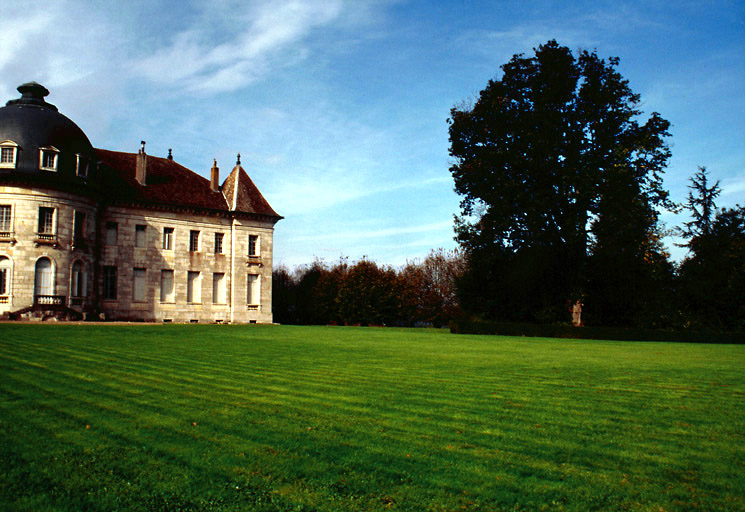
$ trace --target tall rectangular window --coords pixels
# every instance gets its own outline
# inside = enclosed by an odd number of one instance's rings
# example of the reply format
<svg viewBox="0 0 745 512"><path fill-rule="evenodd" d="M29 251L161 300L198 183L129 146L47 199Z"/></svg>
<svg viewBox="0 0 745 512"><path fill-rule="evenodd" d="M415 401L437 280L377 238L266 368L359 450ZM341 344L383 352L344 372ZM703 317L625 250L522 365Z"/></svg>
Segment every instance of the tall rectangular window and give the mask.
<svg viewBox="0 0 745 512"><path fill-rule="evenodd" d="M200 231L196 230L190 230L189 246L189 250L193 252L199 251L199 239Z"/></svg>
<svg viewBox="0 0 745 512"><path fill-rule="evenodd" d="M188 271L187 292L187 303L201 303L201 285L200 272L192 271Z"/></svg>
<svg viewBox="0 0 745 512"><path fill-rule="evenodd" d="M11 221L12 207L9 205L0 205L0 233L9 233L12 231L11 226Z"/></svg>
<svg viewBox="0 0 745 512"><path fill-rule="evenodd" d="M215 235L214 254L222 254L223 252L223 243L224 233L218 232L216 232Z"/></svg>
<svg viewBox="0 0 745 512"><path fill-rule="evenodd" d="M260 279L259 275L253 274L248 274L247 285L247 305L260 305Z"/></svg>
<svg viewBox="0 0 745 512"><path fill-rule="evenodd" d="M86 214L78 211L74 211L73 234L73 241L78 243L82 242L85 238L85 228Z"/></svg>
<svg viewBox="0 0 745 512"><path fill-rule="evenodd" d="M106 245L116 245L118 236L118 224L115 222L106 222L106 237L105 241Z"/></svg>
<svg viewBox="0 0 745 512"><path fill-rule="evenodd" d="M11 268L10 264L11 262L9 258L0 255L0 296L8 296L10 292L10 280Z"/></svg>
<svg viewBox="0 0 745 512"><path fill-rule="evenodd" d="M103 299L108 300L115 300L117 297L117 266L103 266Z"/></svg>
<svg viewBox="0 0 745 512"><path fill-rule="evenodd" d="M227 300L226 299L225 273L213 273L213 304L226 304Z"/></svg>
<svg viewBox="0 0 745 512"><path fill-rule="evenodd" d="M146 225L135 225L135 247L142 248L146 246Z"/></svg>
<svg viewBox="0 0 745 512"><path fill-rule="evenodd" d="M248 256L254 257L259 256L259 239L258 235L249 235L248 246Z"/></svg>
<svg viewBox="0 0 745 512"><path fill-rule="evenodd" d="M165 250L173 250L174 227L165 227L163 230L163 241L162 248Z"/></svg>
<svg viewBox="0 0 745 512"><path fill-rule="evenodd" d="M70 295L73 297L82 297L86 296L87 286L87 280L84 266L80 261L76 261L72 266L71 272Z"/></svg>
<svg viewBox="0 0 745 512"><path fill-rule="evenodd" d="M38 232L40 234L44 234L49 235L54 234L54 217L55 209L47 207L39 207Z"/></svg>
<svg viewBox="0 0 745 512"><path fill-rule="evenodd" d="M140 301L140 302L145 300L145 290L146 292L145 281L146 269L142 268L133 268L133 301Z"/></svg>
<svg viewBox="0 0 745 512"><path fill-rule="evenodd" d="M161 270L161 302L167 303L171 303L175 302L174 283L174 271L170 269Z"/></svg>

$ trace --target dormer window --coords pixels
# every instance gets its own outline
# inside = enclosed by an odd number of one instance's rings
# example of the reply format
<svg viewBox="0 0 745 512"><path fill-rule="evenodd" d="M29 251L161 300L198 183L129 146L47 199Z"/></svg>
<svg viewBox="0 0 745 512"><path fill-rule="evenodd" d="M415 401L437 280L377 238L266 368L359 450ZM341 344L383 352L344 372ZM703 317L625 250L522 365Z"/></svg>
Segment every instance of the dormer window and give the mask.
<svg viewBox="0 0 745 512"><path fill-rule="evenodd" d="M57 171L58 169L58 162L59 150L52 146L40 147L40 170Z"/></svg>
<svg viewBox="0 0 745 512"><path fill-rule="evenodd" d="M89 168L89 161L87 157L81 154L77 154L76 175L80 177L86 178L88 176Z"/></svg>
<svg viewBox="0 0 745 512"><path fill-rule="evenodd" d="M7 140L0 142L0 168L16 168L17 156L18 148L18 144L10 140Z"/></svg>

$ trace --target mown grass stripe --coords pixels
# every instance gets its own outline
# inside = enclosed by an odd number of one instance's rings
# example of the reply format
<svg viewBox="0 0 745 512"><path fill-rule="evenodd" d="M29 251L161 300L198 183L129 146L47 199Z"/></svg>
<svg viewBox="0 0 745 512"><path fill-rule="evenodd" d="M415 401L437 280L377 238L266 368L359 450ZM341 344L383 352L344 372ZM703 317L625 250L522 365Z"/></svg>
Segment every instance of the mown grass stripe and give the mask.
<svg viewBox="0 0 745 512"><path fill-rule="evenodd" d="M0 500L28 510L52 506L72 509L143 509L164 506L219 510L281 510L304 506L308 510L416 510L561 508L571 510L677 507L683 506L737 510L742 503L742 411L744 354L739 347L532 340L486 337L456 337L436 331L285 327L177 326L100 327L87 326L12 326L0 340L0 371L10 377L0 382L0 415L0 438L4 460L18 461L0 482ZM112 492L97 492L75 468ZM39 478L24 470L47 467ZM170 486L151 482L153 478L171 481ZM21 481L33 492L17 492ZM82 424L95 418L90 430Z"/></svg>

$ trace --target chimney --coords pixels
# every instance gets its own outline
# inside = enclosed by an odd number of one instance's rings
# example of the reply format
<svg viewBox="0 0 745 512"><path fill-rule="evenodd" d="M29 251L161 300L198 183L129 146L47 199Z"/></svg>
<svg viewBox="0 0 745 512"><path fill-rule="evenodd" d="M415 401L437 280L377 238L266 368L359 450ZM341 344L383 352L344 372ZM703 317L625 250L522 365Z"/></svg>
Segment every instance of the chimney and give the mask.
<svg viewBox="0 0 745 512"><path fill-rule="evenodd" d="M213 165L211 169L211 178L210 187L213 192L219 192L219 169L216 164L216 159L213 159Z"/></svg>
<svg viewBox="0 0 745 512"><path fill-rule="evenodd" d="M145 152L145 141L141 141L141 148L137 154L136 167L136 172L135 176L136 180L140 185L145 186L146 184L146 174L147 156Z"/></svg>

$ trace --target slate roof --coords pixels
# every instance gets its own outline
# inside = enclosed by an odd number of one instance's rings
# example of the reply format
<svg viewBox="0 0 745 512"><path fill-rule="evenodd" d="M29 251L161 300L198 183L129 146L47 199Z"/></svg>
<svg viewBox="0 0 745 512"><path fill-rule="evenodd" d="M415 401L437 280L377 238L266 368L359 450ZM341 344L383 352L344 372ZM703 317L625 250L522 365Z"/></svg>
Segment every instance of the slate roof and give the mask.
<svg viewBox="0 0 745 512"><path fill-rule="evenodd" d="M50 92L44 87L35 82L29 82L18 87L18 91L22 93L22 97L8 101L6 105L0 109L0 141L9 140L18 145L15 167L1 169L4 175L12 174L16 176L26 174L31 176L20 176L16 179L36 179L40 182L68 184L73 183L79 188L83 185L91 184L89 180L76 175L78 155L85 156L89 161L94 159L94 150L88 138L76 124L58 111L57 107L43 100ZM55 173L39 169L39 149L53 147L59 151Z"/></svg>
<svg viewBox="0 0 745 512"><path fill-rule="evenodd" d="M135 178L137 154L96 149L97 156L102 163L103 182L106 196L112 203L134 203L155 207L191 208L226 212L231 211L271 217L276 221L282 218L275 212L243 169L237 165L217 192L211 190L210 181L172 160L148 155L145 186L140 185Z"/></svg>

